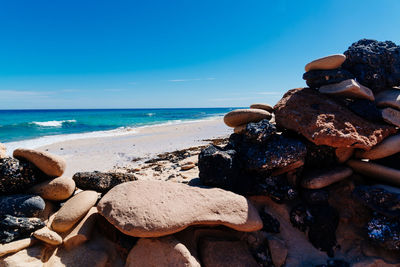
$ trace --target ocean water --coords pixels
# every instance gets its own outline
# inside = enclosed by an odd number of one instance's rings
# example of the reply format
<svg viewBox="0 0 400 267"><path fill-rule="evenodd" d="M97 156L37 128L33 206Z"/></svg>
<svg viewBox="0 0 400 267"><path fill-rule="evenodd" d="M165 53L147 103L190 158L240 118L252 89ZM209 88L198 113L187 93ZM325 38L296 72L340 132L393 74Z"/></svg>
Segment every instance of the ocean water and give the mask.
<svg viewBox="0 0 400 267"><path fill-rule="evenodd" d="M69 139L101 136L110 135L108 136L130 133L139 127L162 124L171 124L221 117L234 108L196 108L192 109L108 109L86 110L0 110L0 143L13 143L25 140L48 140L44 143L52 143L49 141L60 141Z"/></svg>

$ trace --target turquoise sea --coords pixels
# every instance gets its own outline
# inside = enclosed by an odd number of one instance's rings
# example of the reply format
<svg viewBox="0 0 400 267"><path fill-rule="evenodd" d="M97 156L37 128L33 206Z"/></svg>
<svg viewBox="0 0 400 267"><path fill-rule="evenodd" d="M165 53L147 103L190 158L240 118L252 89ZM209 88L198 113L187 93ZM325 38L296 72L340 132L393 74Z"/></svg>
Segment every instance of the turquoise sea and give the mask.
<svg viewBox="0 0 400 267"><path fill-rule="evenodd" d="M66 137L79 134L80 138L86 134L92 136L111 135L136 128L151 125L180 123L190 121L208 119L214 117L221 117L234 108L190 108L186 109L107 109L85 110L0 110L0 143L15 142L25 140L56 137Z"/></svg>

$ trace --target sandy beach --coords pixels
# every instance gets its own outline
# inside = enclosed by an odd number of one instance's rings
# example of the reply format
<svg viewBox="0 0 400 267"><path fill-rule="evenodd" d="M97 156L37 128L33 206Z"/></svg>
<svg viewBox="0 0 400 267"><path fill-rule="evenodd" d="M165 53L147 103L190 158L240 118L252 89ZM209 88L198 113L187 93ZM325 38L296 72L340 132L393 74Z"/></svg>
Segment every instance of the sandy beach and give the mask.
<svg viewBox="0 0 400 267"><path fill-rule="evenodd" d="M232 131L223 123L222 117L194 122L188 122L172 125L162 125L139 128L130 134L115 136L79 139L59 142L37 148L43 150L59 155L66 159L67 163L67 168L64 175L70 176L79 171L108 171L117 168L134 168L138 163L151 158L161 153L184 149L190 147L204 145L209 143L207 140L215 138L227 137Z"/></svg>

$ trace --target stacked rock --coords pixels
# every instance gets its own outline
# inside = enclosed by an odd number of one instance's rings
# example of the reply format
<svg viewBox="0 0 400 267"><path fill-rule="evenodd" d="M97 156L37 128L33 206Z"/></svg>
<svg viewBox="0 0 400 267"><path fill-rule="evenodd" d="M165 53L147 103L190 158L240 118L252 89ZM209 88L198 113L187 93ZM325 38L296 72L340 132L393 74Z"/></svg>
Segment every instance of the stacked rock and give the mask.
<svg viewBox="0 0 400 267"><path fill-rule="evenodd" d="M290 249L290 240L286 239L286 244L289 248L285 266L310 266L324 263L317 250L325 252L330 258L336 255L352 264L371 260L370 256L375 256L385 264L393 263L400 264L400 228L399 217L400 189L391 186L400 187L400 135L396 133L400 124L400 84L400 47L389 41L383 42L365 39L352 44L344 54L337 54L314 60L306 65L303 77L309 87L289 90L273 108L265 104L255 104L246 110L234 110L225 115L224 122L235 130L225 147L211 145L200 153L198 165L202 184L213 187L220 187L249 197L254 202L262 196L282 205L284 211L270 201L264 199L265 208L272 217L277 217L281 226L291 224L287 229L281 227L281 233L274 236L283 239L288 233L293 234L292 226L302 231L316 250L304 257L301 265L295 258L295 248ZM325 266L351 266L340 260L331 260ZM366 244L360 247L360 240L367 240ZM268 107L263 111L256 108Z"/></svg>

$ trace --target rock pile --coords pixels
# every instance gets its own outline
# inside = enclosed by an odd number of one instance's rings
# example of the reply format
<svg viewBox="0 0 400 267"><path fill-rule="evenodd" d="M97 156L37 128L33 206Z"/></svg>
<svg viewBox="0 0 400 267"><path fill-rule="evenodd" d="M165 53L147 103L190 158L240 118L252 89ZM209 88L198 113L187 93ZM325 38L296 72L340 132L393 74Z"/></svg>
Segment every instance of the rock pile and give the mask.
<svg viewBox="0 0 400 267"><path fill-rule="evenodd" d="M235 110L226 114L224 120L227 125L235 129L225 147L210 145L199 154L199 176L203 185L222 188L246 196L265 211L261 214L264 224L262 231L268 241L278 238L289 252L283 261L288 266L396 266L400 263L400 215L399 211L400 197L400 159L400 136L397 132L400 125L400 88L396 87L400 85L400 47L389 41L383 42L365 39L352 44L344 54L332 55L312 61L306 65L303 77L309 87L289 90L273 108L265 104L254 104L248 109ZM278 226L273 230L265 228L265 222L275 220ZM298 239L297 247L293 247L291 239ZM274 248L269 244L270 254ZM301 257L298 251L303 251Z"/></svg>

